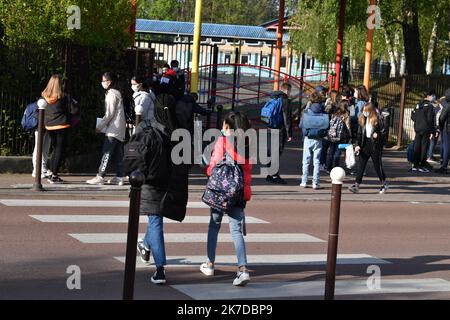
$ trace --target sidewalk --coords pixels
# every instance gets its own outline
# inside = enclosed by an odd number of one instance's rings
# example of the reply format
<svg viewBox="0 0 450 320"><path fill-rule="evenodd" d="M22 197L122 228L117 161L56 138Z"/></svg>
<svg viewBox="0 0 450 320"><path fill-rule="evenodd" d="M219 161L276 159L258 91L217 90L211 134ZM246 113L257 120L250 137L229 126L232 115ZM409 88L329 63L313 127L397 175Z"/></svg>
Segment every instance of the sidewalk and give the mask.
<svg viewBox="0 0 450 320"><path fill-rule="evenodd" d="M350 193L347 188L354 180L354 176L347 176L343 189L343 201L360 201L450 203L450 175L438 175L433 172L427 173L409 172L410 164L406 161L406 152L386 150L383 157L386 174L391 189L384 195L378 195L379 183L371 164L369 163L366 176L361 187L361 193L356 195ZM326 189L318 191L300 188L302 151L297 142L289 143L281 159L281 175L289 184L285 186L268 184L260 173L259 166L255 166L253 173L253 200L271 200L330 201L331 187L331 180L328 174L321 173L321 184ZM37 192L30 190L34 181L30 174L1 174L0 179L0 196L4 198L36 198L56 196L90 197L95 198L128 197L130 185L120 186L94 186L88 185L84 182L93 176L92 174L86 175L79 175L61 176L68 183L61 185L52 185L47 183L46 178L42 181L46 192ZM199 167L192 170L190 177L189 194L190 201L200 201L207 180ZM437 169L439 164L432 163Z"/></svg>

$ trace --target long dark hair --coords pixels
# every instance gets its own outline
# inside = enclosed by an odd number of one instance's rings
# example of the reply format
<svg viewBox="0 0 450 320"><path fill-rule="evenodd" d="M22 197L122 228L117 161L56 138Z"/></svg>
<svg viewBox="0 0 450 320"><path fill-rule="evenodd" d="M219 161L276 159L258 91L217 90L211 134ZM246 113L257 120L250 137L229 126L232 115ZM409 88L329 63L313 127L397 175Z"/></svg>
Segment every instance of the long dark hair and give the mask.
<svg viewBox="0 0 450 320"><path fill-rule="evenodd" d="M157 96L155 103L155 117L156 121L164 126L168 131L170 133L176 129L176 116L175 114L176 102L175 98L171 95L167 94L161 94Z"/></svg>
<svg viewBox="0 0 450 320"><path fill-rule="evenodd" d="M357 87L358 95L357 99L361 101L369 102L370 98L369 94L365 86L363 85Z"/></svg>
<svg viewBox="0 0 450 320"><path fill-rule="evenodd" d="M224 123L228 125L234 132L228 139L234 139L235 144L234 145L236 151L240 151L242 150L237 150L239 145L243 138L245 147L244 154L240 154L247 159L251 158L250 151L250 143L251 145L250 137L245 135L247 130L251 129L251 124L248 118L245 113L238 111L230 112L226 115L224 119Z"/></svg>
<svg viewBox="0 0 450 320"><path fill-rule="evenodd" d="M103 76L106 80L111 81L111 85L109 86L108 90L111 89L118 89L118 77L115 73L109 72L105 72L103 75Z"/></svg>

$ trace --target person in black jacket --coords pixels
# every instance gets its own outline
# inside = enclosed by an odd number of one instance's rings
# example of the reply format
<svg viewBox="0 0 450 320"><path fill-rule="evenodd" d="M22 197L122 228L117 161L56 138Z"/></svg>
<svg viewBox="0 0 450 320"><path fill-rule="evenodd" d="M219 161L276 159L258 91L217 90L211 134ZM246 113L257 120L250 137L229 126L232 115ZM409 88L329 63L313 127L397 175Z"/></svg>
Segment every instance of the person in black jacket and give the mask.
<svg viewBox="0 0 450 320"><path fill-rule="evenodd" d="M66 145L68 130L71 126L70 119L70 112L68 100L62 88L62 79L60 74L54 74L51 77L45 89L42 93L42 97L46 100L47 104L45 115L45 128L50 136L53 153L50 164L50 168L52 175L48 178L48 182L52 184L62 183L64 182L58 175L63 158Z"/></svg>
<svg viewBox="0 0 450 320"><path fill-rule="evenodd" d="M268 140L268 152L269 158L271 155L271 142L271 130L279 130L279 151L280 159L284 149L286 142L292 141L293 134L292 121L292 108L290 100L290 96L292 85L288 83L283 83L281 87L281 91L277 91L272 94L271 99L278 99L282 96L283 123L276 129L269 129ZM284 179L280 178L279 171L274 175L269 175L266 177L266 181L271 183L278 184L286 185L287 183ZM268 166L270 169L271 165L269 162Z"/></svg>
<svg viewBox="0 0 450 320"><path fill-rule="evenodd" d="M148 263L150 259L150 252L152 253L157 270L151 278L152 282L156 284L164 284L166 280L164 267L166 263L166 258L163 229L163 217L181 222L185 218L188 196L188 183L189 165L174 165L171 159L171 153L173 146L171 135L176 128L176 102L172 95L162 94L156 97L155 108L155 119L142 121L136 128L136 135L143 131L150 136L151 145L147 155L146 163L148 168L146 174L146 180L142 188L140 210L141 215L147 215L149 219L147 230L144 239L139 239L137 247L143 262Z"/></svg>
<svg viewBox="0 0 450 320"><path fill-rule="evenodd" d="M359 159L358 170L355 184L348 188L352 193L358 193L360 184L361 184L368 160L372 158L375 170L382 185L379 191L380 194L384 194L388 189L388 185L386 182L386 178L382 163L382 154L384 138L386 133L381 119L372 103L367 103L363 108L360 117L355 150L355 154L360 155Z"/></svg>
<svg viewBox="0 0 450 320"><path fill-rule="evenodd" d="M429 90L425 95L425 97L423 101L419 103L413 111L411 117L414 123L414 130L416 135L414 143L414 161L412 171L429 172L431 165L427 161L427 154L430 141L435 133L434 132L434 118L435 120L434 107L431 101L432 101L435 94L433 90Z"/></svg>
<svg viewBox="0 0 450 320"><path fill-rule="evenodd" d="M443 109L440 115L439 120L439 126L441 133L441 148L443 148L443 155L441 167L436 171L437 173L446 174L450 156L450 88L445 91L445 100L443 104Z"/></svg>

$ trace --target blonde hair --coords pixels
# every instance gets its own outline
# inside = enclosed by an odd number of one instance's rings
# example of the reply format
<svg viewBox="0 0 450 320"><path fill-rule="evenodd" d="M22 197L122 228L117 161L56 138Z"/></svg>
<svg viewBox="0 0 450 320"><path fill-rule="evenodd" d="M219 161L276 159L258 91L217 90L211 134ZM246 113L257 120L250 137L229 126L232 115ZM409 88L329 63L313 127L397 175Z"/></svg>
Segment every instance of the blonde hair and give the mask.
<svg viewBox="0 0 450 320"><path fill-rule="evenodd" d="M64 97L64 93L62 89L62 79L61 75L57 74L53 74L55 75L52 75L46 87L42 93L43 98L57 99L61 99Z"/></svg>
<svg viewBox="0 0 450 320"><path fill-rule="evenodd" d="M364 112L369 112L369 116L367 118L370 124L370 125L375 126L378 124L378 117L377 112L373 104L371 103L366 103L363 108L361 112L361 116L359 118L359 123L362 127L366 125L366 118L363 113Z"/></svg>

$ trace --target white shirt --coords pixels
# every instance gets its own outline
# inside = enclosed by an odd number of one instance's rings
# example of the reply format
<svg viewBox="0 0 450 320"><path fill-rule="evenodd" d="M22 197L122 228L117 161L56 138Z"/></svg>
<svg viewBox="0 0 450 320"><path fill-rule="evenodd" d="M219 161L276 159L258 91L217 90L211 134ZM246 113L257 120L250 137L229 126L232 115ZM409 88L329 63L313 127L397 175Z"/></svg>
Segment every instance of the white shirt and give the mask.
<svg viewBox="0 0 450 320"><path fill-rule="evenodd" d="M374 131L374 128L367 119L366 122L365 128L366 130L366 138L371 138Z"/></svg>

